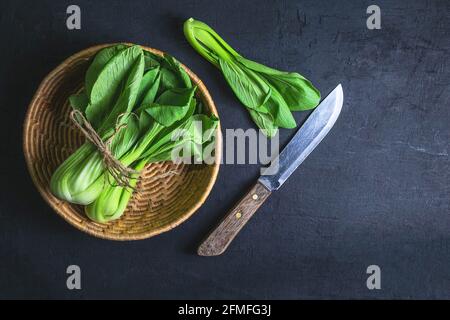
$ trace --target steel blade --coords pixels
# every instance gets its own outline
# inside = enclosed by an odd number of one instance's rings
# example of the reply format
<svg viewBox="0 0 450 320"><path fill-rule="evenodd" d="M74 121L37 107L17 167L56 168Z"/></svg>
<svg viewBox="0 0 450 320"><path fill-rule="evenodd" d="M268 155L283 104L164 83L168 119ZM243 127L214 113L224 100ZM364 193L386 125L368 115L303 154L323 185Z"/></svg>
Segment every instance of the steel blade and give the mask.
<svg viewBox="0 0 450 320"><path fill-rule="evenodd" d="M278 157L274 159L269 167L264 170L264 174L258 179L268 190L273 191L279 189L287 179L308 156L323 139L331 129L335 123L341 111L343 103L343 93L342 86L339 84L319 105L312 113L306 121L279 155Z"/></svg>

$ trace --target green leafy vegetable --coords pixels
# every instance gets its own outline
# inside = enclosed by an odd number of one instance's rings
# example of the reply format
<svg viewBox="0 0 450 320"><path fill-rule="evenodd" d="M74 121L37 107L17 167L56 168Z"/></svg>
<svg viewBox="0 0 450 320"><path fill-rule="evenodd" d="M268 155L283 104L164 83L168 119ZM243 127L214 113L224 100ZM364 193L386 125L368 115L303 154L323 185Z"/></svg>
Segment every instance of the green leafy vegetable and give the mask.
<svg viewBox="0 0 450 320"><path fill-rule="evenodd" d="M214 136L210 134L202 135L198 128L198 124L206 130L217 128L218 119L214 116L203 114L203 108L194 97L196 87L192 85L190 78L177 60L168 55L162 57L143 50L138 46L118 45L102 49L95 57L86 73L84 90L70 97L69 101L72 107L81 112L113 157L125 167L140 171L149 163L160 161L175 161L180 157L190 156L202 159L202 146L214 140ZM138 174L134 173L129 177L127 185L122 185L112 174L105 165L103 152L90 142L86 142L58 167L52 176L50 185L52 193L59 198L77 204L86 205L85 211L89 218L102 223L119 218L125 210L138 180ZM183 149L182 154L178 153L178 148Z"/></svg>
<svg viewBox="0 0 450 320"><path fill-rule="evenodd" d="M102 121L109 113L109 109L114 103L120 88L125 79L129 78L130 72L134 69L134 74L137 74L138 70L135 70L142 68L143 60L142 49L138 46L133 46L120 51L107 62L98 74L97 79L93 81L92 88L86 86L86 91L89 97L90 103L85 111L87 119L95 129L99 128ZM94 66L97 70L100 67ZM133 82L133 78L128 80ZM89 73L90 69L87 71Z"/></svg>
<svg viewBox="0 0 450 320"><path fill-rule="evenodd" d="M73 108L78 110L84 113L89 103L89 99L84 90L81 93L77 94L75 94L69 97L69 102L72 107Z"/></svg>
<svg viewBox="0 0 450 320"><path fill-rule="evenodd" d="M133 193L129 188L110 185L112 184L106 184L100 194L95 200L85 208L86 215L92 220L102 223L117 219L123 214ZM133 168L137 171L143 170L147 162L142 160ZM131 187L135 187L137 183L137 176L136 174L130 182Z"/></svg>
<svg viewBox="0 0 450 320"><path fill-rule="evenodd" d="M299 111L311 109L317 106L320 100L320 92L305 78L299 74L281 71L274 69L244 58L232 48L212 29L204 23L190 18L184 24L184 32L188 41L196 51L215 66L220 69L227 82L239 100L248 110L253 120L268 136L272 137L277 133L278 127L287 128L296 128L296 123L291 111Z"/></svg>
<svg viewBox="0 0 450 320"><path fill-rule="evenodd" d="M156 90L152 88L158 88L160 75L159 71L159 67L154 67L153 69L147 70L142 78L142 82L141 82L137 97L136 104L141 105L148 94L147 103L152 103L156 94Z"/></svg>
<svg viewBox="0 0 450 320"><path fill-rule="evenodd" d="M85 89L88 96L90 96L94 85L99 76L100 73L108 62L122 50L126 49L126 46L122 45L115 46L109 47L100 51L95 57L92 63L86 73L85 80Z"/></svg>
<svg viewBox="0 0 450 320"><path fill-rule="evenodd" d="M271 89L269 85L254 72L251 70L241 68L235 61L227 61L219 58L219 65L221 70L224 75L226 80L240 101L248 108L267 113L268 111L264 105L271 95Z"/></svg>
<svg viewBox="0 0 450 320"><path fill-rule="evenodd" d="M183 118L187 112L189 108L191 102L193 98L196 87L184 89L178 88L170 89L162 93L156 101L150 105L150 106L146 111L158 122L162 125L167 127L171 125L175 122Z"/></svg>

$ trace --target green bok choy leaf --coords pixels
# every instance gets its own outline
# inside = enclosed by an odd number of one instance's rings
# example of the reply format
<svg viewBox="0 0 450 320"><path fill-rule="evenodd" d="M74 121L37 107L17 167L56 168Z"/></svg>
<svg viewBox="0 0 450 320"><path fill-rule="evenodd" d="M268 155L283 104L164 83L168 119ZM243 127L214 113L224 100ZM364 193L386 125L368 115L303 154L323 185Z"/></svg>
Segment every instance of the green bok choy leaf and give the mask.
<svg viewBox="0 0 450 320"><path fill-rule="evenodd" d="M320 92L305 78L297 73L280 71L247 59L243 57L229 45L212 29L204 23L190 18L184 24L184 33L187 40L196 51L220 70L236 96L248 110L253 120L264 133L270 137L274 136L278 131L278 127L287 128L296 128L296 122L291 111L299 111L311 109L317 106L320 101Z"/></svg>

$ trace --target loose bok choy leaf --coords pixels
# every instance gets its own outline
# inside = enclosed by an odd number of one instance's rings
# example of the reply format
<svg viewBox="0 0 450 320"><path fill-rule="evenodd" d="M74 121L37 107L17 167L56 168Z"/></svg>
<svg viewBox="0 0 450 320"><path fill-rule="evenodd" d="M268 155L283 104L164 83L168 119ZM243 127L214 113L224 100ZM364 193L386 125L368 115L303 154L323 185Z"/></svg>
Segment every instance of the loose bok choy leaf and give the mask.
<svg viewBox="0 0 450 320"><path fill-rule="evenodd" d="M259 128L263 129L264 133L270 137L275 135L279 127L286 128L296 128L296 123L291 111L298 111L311 109L317 106L320 100L320 92L305 78L297 73L286 72L277 70L247 59L243 57L230 46L212 29L204 23L190 18L184 24L184 33L187 40L197 52L214 65L220 69L227 82L239 100L248 110L252 118Z"/></svg>

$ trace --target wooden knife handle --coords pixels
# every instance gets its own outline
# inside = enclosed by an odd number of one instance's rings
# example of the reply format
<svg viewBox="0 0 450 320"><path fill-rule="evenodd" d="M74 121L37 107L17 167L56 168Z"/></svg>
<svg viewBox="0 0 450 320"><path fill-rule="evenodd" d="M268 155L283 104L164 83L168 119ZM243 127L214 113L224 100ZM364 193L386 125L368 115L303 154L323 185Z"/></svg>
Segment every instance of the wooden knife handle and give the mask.
<svg viewBox="0 0 450 320"><path fill-rule="evenodd" d="M238 233L249 220L260 206L261 206L271 193L270 191L259 182L257 182L250 190L225 217L216 228L215 228L198 248L198 254L202 256L216 256L222 254L226 249Z"/></svg>

